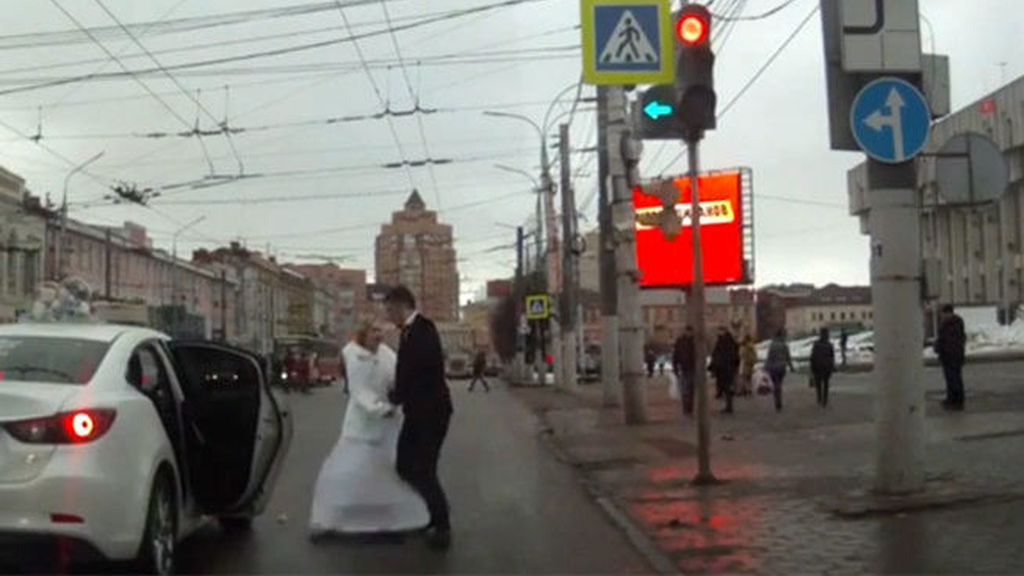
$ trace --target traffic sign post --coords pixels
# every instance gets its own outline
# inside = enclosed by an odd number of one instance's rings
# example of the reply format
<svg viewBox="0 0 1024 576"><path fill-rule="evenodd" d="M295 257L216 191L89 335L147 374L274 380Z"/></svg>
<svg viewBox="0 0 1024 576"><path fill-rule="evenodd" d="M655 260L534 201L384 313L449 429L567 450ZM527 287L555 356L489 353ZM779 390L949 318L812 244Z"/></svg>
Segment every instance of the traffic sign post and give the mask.
<svg viewBox="0 0 1024 576"><path fill-rule="evenodd" d="M671 82L674 76L671 21L669 0L581 0L581 15L584 81L590 84L605 85L661 84Z"/></svg>
<svg viewBox="0 0 1024 576"><path fill-rule="evenodd" d="M917 86L922 83L918 0L821 0L830 111L831 146L838 150L863 150L868 156L867 169L870 206L868 225L871 236L871 277L875 332L876 445L875 490L883 494L906 494L924 489L925 402L920 344L923 340L922 265L920 254L920 206L915 160L928 142L933 111Z"/></svg>
<svg viewBox="0 0 1024 576"><path fill-rule="evenodd" d="M886 77L874 80L862 89L855 99L850 114L850 124L855 140L864 152L877 161L890 164L897 164L909 161L918 155L926 146L930 132L931 114L925 96L915 87L906 81L896 78Z"/></svg>
<svg viewBox="0 0 1024 576"><path fill-rule="evenodd" d="M536 294L527 296L526 301L526 319L532 321L541 321L548 320L551 314L550 297L546 294Z"/></svg>

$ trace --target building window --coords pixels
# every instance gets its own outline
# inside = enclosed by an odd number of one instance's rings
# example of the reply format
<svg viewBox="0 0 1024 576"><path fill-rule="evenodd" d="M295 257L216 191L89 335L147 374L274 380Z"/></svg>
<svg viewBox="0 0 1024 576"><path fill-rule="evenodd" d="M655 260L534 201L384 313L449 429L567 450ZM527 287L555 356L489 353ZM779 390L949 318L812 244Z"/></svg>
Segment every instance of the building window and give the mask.
<svg viewBox="0 0 1024 576"><path fill-rule="evenodd" d="M836 314L835 312L831 312L830 315L830 319L831 321L835 321L836 319Z"/></svg>

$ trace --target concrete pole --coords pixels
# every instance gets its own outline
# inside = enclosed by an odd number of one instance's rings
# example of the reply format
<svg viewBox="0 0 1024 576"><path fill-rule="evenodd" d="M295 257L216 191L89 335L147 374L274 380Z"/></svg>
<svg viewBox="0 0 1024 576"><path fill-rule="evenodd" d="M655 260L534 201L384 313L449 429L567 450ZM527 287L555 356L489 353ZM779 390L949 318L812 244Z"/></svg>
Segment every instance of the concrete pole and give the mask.
<svg viewBox="0 0 1024 576"><path fill-rule="evenodd" d="M569 128L569 124L561 124L559 134L561 183L562 193L562 212L563 234L562 250L563 260L562 303L561 309L562 339L562 370L560 376L562 388L568 391L574 391L577 386L577 354L576 341L577 319L577 291L575 267L575 257L572 251L575 232L573 224L576 209L574 194L571 183L571 170Z"/></svg>
<svg viewBox="0 0 1024 576"><path fill-rule="evenodd" d="M545 137L542 141L542 163L543 167L542 184L544 189L545 211L547 234L546 256L547 272L547 291L551 297L557 299L561 291L560 256L557 216L554 199L557 191L550 174L550 163L547 151L547 141ZM548 323L551 335L551 345L550 352L553 359L551 369L558 386L562 368L562 341L560 325L556 319L551 319Z"/></svg>
<svg viewBox="0 0 1024 576"><path fill-rule="evenodd" d="M520 329L520 321L523 311L523 302L524 292L523 287L524 279L525 233L523 227L519 226L516 231L517 262L515 274L515 286L513 292L516 314L515 322L516 338L516 350L512 378L516 381L523 381L525 373L525 338Z"/></svg>
<svg viewBox="0 0 1024 576"><path fill-rule="evenodd" d="M921 271L919 202L914 164L887 165L868 159L870 197L871 269L875 343L874 388L876 392L876 491L888 494L910 493L923 489L925 481L924 465L925 433L925 401L922 357L923 325L920 277Z"/></svg>
<svg viewBox="0 0 1024 576"><path fill-rule="evenodd" d="M626 102L624 89L617 87L609 89L608 102L608 144L617 148L611 157L610 168L614 201L612 215L616 244L616 269L618 276L618 294L619 326L622 361L620 372L623 391L623 410L625 423L629 425L644 424L647 420L645 379L643 366L644 354L644 327L641 316L639 278L636 256L635 215L632 199L632 191L629 187L626 160L623 153L629 135L626 124Z"/></svg>
<svg viewBox="0 0 1024 576"><path fill-rule="evenodd" d="M697 417L698 463L698 472L693 482L698 485L713 483L715 479L710 464L710 401L708 392L706 362L708 354L706 319L705 313L706 303L701 235L701 213L698 181L700 169L699 140L693 139L687 143L691 193L690 224L692 240L693 264L693 278L687 306L690 323L694 330L694 358L693 383L695 393Z"/></svg>
<svg viewBox="0 0 1024 576"><path fill-rule="evenodd" d="M618 300L617 279L614 246L614 235L609 188L610 172L610 153L608 143L608 98L609 88L600 85L597 90L598 98L598 140L599 154L598 158L599 178L598 210L599 230L599 276L601 301L602 343L601 374L604 406L609 407L619 406L621 402L619 329L618 318Z"/></svg>

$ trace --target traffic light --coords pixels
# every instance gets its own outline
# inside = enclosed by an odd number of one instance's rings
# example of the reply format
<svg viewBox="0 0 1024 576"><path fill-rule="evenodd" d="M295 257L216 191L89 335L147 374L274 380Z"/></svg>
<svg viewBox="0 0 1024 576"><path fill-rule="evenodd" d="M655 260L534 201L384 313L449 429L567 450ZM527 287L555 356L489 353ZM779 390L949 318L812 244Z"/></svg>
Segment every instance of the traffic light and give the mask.
<svg viewBox="0 0 1024 576"><path fill-rule="evenodd" d="M649 140L679 140L683 138L684 132L678 109L680 94L676 86L670 85L655 85L642 93L634 105L635 125L639 127L639 138Z"/></svg>
<svg viewBox="0 0 1024 576"><path fill-rule="evenodd" d="M705 6L697 4L687 4L681 9L676 22L676 34L681 46L678 54L677 73L677 85L680 95L678 116L683 126L687 140L699 140L705 131L716 127L716 114L717 96L714 90L713 72L714 58L710 43L712 18L710 12Z"/></svg>
<svg viewBox="0 0 1024 576"><path fill-rule="evenodd" d="M637 213L642 223L648 226L657 226L667 240L673 240L682 230L682 220L676 209L680 199L680 190L672 179L657 179L648 182L638 190L643 194L658 198L661 202L661 211L646 211L642 214Z"/></svg>

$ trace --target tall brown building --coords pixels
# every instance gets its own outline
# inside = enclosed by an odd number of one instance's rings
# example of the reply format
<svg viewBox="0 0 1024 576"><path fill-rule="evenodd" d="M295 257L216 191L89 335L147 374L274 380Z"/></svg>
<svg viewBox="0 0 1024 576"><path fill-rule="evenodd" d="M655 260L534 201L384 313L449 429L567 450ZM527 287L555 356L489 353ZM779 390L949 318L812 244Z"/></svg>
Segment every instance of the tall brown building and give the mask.
<svg viewBox="0 0 1024 576"><path fill-rule="evenodd" d="M438 222L436 212L429 211L418 192L414 190L402 211L393 213L392 222L383 226L376 240L376 283L388 285L405 285L416 295L420 308L425 315L440 322L458 321L459 278L453 241L452 227Z"/></svg>

